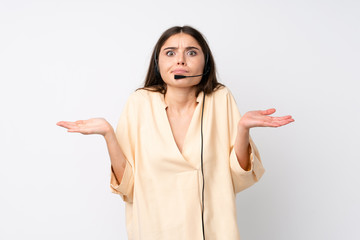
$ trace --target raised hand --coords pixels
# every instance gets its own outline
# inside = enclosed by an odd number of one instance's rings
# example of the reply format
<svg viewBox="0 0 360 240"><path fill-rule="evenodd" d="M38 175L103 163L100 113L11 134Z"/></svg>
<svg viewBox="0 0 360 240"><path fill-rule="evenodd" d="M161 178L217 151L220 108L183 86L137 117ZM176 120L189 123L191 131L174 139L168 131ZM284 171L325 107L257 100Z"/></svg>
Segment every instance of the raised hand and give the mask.
<svg viewBox="0 0 360 240"><path fill-rule="evenodd" d="M68 132L75 132L85 134L85 135L90 134L99 134L105 136L108 132L113 131L113 129L111 125L103 118L90 118L92 119L84 120L80 120L73 122L65 121L61 121L55 124L57 124L57 125L68 129Z"/></svg>
<svg viewBox="0 0 360 240"><path fill-rule="evenodd" d="M241 118L239 122L239 127L244 127L242 128L249 129L255 127L279 127L290 123L294 121L294 119L289 115L281 117L276 117L268 116L272 114L277 110L273 108L270 109L255 111L250 111L245 113Z"/></svg>

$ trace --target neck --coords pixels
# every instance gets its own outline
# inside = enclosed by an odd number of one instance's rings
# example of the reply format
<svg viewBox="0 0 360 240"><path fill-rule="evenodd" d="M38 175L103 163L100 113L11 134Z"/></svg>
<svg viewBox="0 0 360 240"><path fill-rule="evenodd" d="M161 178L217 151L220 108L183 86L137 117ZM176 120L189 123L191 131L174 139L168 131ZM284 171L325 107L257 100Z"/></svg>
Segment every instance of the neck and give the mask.
<svg viewBox="0 0 360 240"><path fill-rule="evenodd" d="M165 102L168 107L167 108L167 112L170 109L171 112L176 113L179 115L181 115L184 113L188 112L189 109L191 109L195 108L197 104L196 97L196 88L172 88L168 86L167 91L165 95Z"/></svg>

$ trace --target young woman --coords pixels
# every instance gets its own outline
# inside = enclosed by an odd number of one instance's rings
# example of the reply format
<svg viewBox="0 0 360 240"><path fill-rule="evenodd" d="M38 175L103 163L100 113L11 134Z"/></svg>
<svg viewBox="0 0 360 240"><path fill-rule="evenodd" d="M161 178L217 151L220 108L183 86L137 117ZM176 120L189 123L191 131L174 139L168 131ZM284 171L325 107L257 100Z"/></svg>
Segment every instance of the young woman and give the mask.
<svg viewBox="0 0 360 240"><path fill-rule="evenodd" d="M105 119L99 118L70 122L60 121L57 125L67 128L69 132L76 132L84 134L102 134L106 141L111 161L111 191L120 195L126 204L126 224L129 240L184 240L197 239L220 240L226 239L233 240L240 239L237 224L235 195L259 180L265 172L257 149L249 135L249 129L256 127L279 127L294 121L291 116L277 117L269 116L276 111L272 109L248 112L240 116L235 100L228 88L217 82L214 59L206 41L200 32L189 26L170 28L163 33L154 48L144 86L131 94L122 113L115 132L112 127Z"/></svg>

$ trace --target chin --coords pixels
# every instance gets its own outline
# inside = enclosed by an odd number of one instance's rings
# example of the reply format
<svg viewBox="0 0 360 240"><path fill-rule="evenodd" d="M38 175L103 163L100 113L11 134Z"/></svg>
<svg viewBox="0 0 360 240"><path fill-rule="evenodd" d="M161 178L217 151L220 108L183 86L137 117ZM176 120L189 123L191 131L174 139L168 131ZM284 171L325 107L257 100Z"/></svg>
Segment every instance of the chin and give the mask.
<svg viewBox="0 0 360 240"><path fill-rule="evenodd" d="M183 84L185 85L167 85L168 87L166 88L170 89L169 88L181 90L186 90L188 91L189 89L196 90L196 86L198 85L187 85Z"/></svg>

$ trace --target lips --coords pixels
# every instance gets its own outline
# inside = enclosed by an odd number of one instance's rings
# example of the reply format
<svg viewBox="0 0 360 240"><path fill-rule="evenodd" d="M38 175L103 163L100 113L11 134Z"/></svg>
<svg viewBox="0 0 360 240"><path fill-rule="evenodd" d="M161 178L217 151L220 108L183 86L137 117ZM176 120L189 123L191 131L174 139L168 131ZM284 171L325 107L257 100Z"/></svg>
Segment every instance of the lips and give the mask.
<svg viewBox="0 0 360 240"><path fill-rule="evenodd" d="M177 69L172 72L172 73L177 74L181 74L189 72L183 69Z"/></svg>

